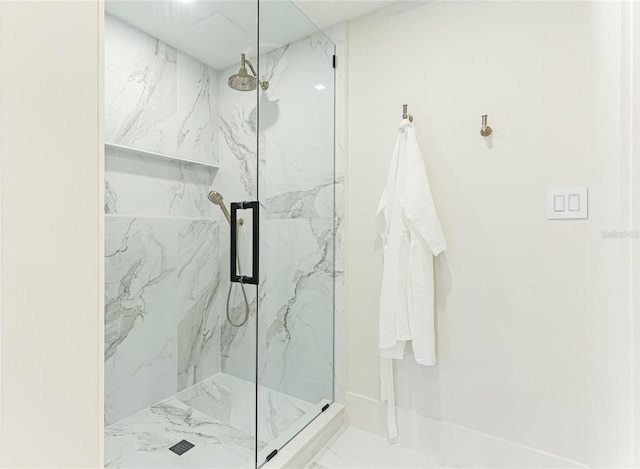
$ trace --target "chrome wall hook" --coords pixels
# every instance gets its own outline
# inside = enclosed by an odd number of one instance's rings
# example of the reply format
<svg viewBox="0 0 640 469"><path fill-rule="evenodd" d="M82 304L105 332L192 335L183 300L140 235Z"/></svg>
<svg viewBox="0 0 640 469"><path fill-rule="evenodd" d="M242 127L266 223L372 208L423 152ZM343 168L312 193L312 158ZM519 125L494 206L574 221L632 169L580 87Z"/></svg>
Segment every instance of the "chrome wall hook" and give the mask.
<svg viewBox="0 0 640 469"><path fill-rule="evenodd" d="M408 106L407 104L403 104L403 111L402 118L405 119L409 119L410 122L413 122L413 116L409 114L408 113Z"/></svg>
<svg viewBox="0 0 640 469"><path fill-rule="evenodd" d="M492 133L492 129L491 127L487 125L487 115L483 115L482 118L482 125L481 130L480 132L481 136L486 137L490 136Z"/></svg>

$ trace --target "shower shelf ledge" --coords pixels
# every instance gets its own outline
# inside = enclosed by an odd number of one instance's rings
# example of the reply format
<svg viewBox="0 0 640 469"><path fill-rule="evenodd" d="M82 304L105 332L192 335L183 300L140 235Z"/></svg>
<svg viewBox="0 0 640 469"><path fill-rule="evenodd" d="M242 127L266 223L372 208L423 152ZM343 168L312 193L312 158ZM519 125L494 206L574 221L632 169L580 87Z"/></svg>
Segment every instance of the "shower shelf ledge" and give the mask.
<svg viewBox="0 0 640 469"><path fill-rule="evenodd" d="M105 150L116 150L122 154L135 155L173 161L202 166L215 170L219 169L219 165L199 161L182 157L147 150L111 143L105 142Z"/></svg>

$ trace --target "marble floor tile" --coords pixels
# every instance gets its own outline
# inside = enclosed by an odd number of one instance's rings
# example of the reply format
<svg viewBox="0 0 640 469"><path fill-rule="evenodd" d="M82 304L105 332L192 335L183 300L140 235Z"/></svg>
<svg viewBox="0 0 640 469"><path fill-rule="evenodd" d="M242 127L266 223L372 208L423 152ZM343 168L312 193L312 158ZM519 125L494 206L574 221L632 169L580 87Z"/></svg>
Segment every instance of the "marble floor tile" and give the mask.
<svg viewBox="0 0 640 469"><path fill-rule="evenodd" d="M410 448L399 446L391 446L386 439L348 425L344 430L331 441L314 459L307 469L416 469L433 469L445 467L437 459Z"/></svg>
<svg viewBox="0 0 640 469"><path fill-rule="evenodd" d="M255 384L224 373L217 374L177 394L176 398L186 404L218 420L251 434L255 433L255 402L256 389ZM313 404L273 390L263 386L258 386L258 432L259 448L272 441L299 422L304 421L303 426L320 412L321 406Z"/></svg>
<svg viewBox="0 0 640 469"><path fill-rule="evenodd" d="M254 456L254 437L189 407L174 398L170 398L116 424L109 426L105 431L105 443L106 467L139 467L128 463L138 464L142 461L150 461L150 467L185 468L209 467L214 468L248 468L253 466ZM196 447L179 456L171 452L169 448L183 439L193 443Z"/></svg>
<svg viewBox="0 0 640 469"><path fill-rule="evenodd" d="M249 468L254 467L256 446L259 451L269 445L280 444L277 433L304 426L319 413L317 406L262 387L258 390L260 406L258 441L255 445L255 384L219 372L212 377L106 428L105 433L105 468ZM195 444L194 448L179 456L171 452L169 448L183 439Z"/></svg>

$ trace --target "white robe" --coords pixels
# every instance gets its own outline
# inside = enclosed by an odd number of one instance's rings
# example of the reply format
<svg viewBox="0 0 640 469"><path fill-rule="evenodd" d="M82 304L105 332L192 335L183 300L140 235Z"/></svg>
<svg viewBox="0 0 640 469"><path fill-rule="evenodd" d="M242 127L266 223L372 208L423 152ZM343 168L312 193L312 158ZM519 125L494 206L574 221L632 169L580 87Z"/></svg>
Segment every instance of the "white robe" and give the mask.
<svg viewBox="0 0 640 469"><path fill-rule="evenodd" d="M434 205L423 159L417 141L413 125L406 118L400 125L388 175L386 187L381 198L376 215L378 233L382 240L384 263L380 299L379 344L381 359L381 399L388 402L388 415L389 437L394 440L397 436L397 428L395 422L395 400L392 359L403 359L405 342L411 340L416 363L429 366L436 363L435 346L433 258L446 249L446 244Z"/></svg>

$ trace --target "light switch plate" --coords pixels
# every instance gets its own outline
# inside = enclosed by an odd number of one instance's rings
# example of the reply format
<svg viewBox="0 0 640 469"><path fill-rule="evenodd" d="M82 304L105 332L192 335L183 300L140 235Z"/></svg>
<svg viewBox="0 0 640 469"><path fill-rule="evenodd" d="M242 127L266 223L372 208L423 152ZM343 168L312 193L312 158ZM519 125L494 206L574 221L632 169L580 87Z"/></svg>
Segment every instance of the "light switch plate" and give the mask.
<svg viewBox="0 0 640 469"><path fill-rule="evenodd" d="M547 219L588 219L588 191L587 187L571 187L569 188L557 188L547 189Z"/></svg>

